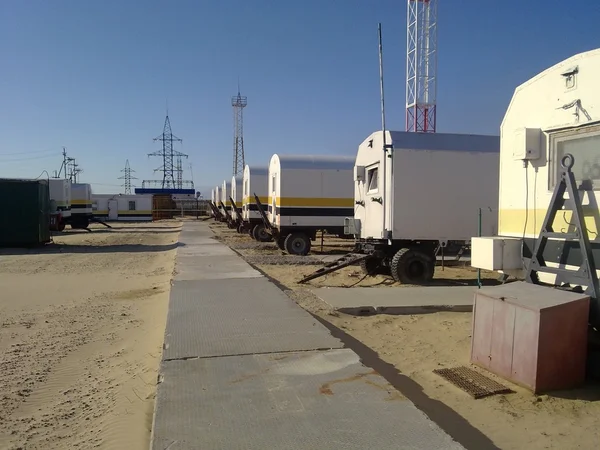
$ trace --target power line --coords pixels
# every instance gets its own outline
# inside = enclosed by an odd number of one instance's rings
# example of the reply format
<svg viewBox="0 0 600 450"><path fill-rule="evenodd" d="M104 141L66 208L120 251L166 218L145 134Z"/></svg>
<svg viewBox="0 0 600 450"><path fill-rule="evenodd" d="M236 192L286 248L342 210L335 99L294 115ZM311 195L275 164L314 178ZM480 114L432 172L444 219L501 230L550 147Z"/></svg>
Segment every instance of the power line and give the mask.
<svg viewBox="0 0 600 450"><path fill-rule="evenodd" d="M26 152L28 151L23 151L11 153L0 153L0 156L16 156L32 154L36 154L52 152L54 153L57 151L52 149L48 149L46 150L32 151Z"/></svg>
<svg viewBox="0 0 600 450"><path fill-rule="evenodd" d="M4 163L17 162L34 160L38 159L42 159L53 158L57 156L60 156L60 153L54 153L43 156L36 156L24 158L8 159L4 159L0 158L0 162Z"/></svg>

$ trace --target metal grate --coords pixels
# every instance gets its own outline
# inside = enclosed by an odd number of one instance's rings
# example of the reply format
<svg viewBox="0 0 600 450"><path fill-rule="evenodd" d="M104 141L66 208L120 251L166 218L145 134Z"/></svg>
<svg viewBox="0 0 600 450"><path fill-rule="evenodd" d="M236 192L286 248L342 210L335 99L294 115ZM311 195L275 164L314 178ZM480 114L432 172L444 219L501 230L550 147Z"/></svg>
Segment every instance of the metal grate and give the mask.
<svg viewBox="0 0 600 450"><path fill-rule="evenodd" d="M436 369L433 372L439 375L448 381L466 392L476 399L498 394L510 393L513 391L501 384L476 371L464 366L452 368Z"/></svg>

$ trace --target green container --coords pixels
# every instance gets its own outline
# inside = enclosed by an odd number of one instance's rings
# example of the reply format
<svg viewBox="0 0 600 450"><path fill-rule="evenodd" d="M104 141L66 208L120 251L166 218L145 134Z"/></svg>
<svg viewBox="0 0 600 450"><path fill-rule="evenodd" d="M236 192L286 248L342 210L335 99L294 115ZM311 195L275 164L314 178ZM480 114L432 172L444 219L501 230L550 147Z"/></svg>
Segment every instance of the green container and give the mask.
<svg viewBox="0 0 600 450"><path fill-rule="evenodd" d="M0 198L2 202L2 210L0 210L0 247L27 247L40 245L50 242L50 209L49 184L47 180L0 179Z"/></svg>

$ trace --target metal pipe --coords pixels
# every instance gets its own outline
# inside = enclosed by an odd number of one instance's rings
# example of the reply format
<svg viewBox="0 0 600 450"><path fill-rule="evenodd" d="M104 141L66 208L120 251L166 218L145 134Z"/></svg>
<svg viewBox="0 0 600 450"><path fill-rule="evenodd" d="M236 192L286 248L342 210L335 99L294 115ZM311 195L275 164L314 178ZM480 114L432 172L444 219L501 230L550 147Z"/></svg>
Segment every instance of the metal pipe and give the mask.
<svg viewBox="0 0 600 450"><path fill-rule="evenodd" d="M383 181L382 190L383 191L382 200L383 228L384 234L383 238L388 238L387 234L386 215L386 205L390 197L386 190L387 182L386 184L387 174L387 148L385 114L384 92L383 69L382 31L382 27L380 22L378 26L379 61L380 85L381 116L383 140L383 152L384 154L382 168Z"/></svg>
<svg viewBox="0 0 600 450"><path fill-rule="evenodd" d="M481 237L482 231L482 208L479 208L478 213L478 237ZM481 277L481 270L482 269L478 268L477 273L477 279L478 288L479 290L482 286ZM472 253L471 255L471 259L473 257ZM472 250L472 245L471 247L471 252Z"/></svg>

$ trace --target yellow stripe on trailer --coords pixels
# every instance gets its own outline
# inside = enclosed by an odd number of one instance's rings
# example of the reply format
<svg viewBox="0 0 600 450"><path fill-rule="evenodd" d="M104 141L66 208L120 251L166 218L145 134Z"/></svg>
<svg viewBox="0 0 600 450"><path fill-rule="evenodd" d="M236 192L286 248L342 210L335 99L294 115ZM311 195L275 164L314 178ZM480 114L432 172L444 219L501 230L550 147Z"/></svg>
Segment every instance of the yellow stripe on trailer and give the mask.
<svg viewBox="0 0 600 450"><path fill-rule="evenodd" d="M537 236L539 233L547 212L547 209L501 209L499 215L499 235L533 236ZM589 206L583 206L584 221L586 225L587 231L591 234L590 239L595 239L598 232L598 226L595 219L599 212L598 208L593 208ZM554 220L553 227L557 232L567 232L570 226L572 211L559 211Z"/></svg>
<svg viewBox="0 0 600 450"><path fill-rule="evenodd" d="M245 205L252 203L253 205L255 202L255 197L253 196L247 196L243 198L242 204ZM269 202L269 197L262 197L258 196L259 200L262 204L265 204Z"/></svg>
<svg viewBox="0 0 600 450"><path fill-rule="evenodd" d="M281 207L343 207L350 208L354 207L354 198L328 198L312 197L308 198L294 197L276 197L276 206ZM268 204L272 205L272 197L268 197Z"/></svg>

